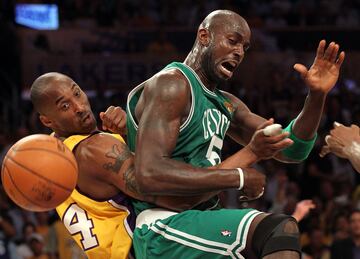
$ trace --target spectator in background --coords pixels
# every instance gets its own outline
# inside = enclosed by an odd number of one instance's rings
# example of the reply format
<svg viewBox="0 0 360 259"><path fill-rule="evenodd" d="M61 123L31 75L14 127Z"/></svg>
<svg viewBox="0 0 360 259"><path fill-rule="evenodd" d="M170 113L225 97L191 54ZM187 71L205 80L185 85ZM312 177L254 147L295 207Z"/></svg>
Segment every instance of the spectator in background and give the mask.
<svg viewBox="0 0 360 259"><path fill-rule="evenodd" d="M26 259L34 255L29 245L28 241L30 237L34 232L35 234L35 226L33 223L29 222L28 222L23 225L22 238L20 241L20 243L17 247L16 249L17 255L19 259Z"/></svg>
<svg viewBox="0 0 360 259"><path fill-rule="evenodd" d="M34 255L26 259L50 259L50 258L46 253L44 248L45 246L44 242L44 238L40 234L36 233L32 233L34 234L31 234L28 241L29 243L29 245Z"/></svg>
<svg viewBox="0 0 360 259"><path fill-rule="evenodd" d="M322 229L318 228L315 228L310 231L310 240L309 244L303 247L303 252L311 258L314 259L329 259L330 257L330 250L328 246L324 243L324 234Z"/></svg>
<svg viewBox="0 0 360 259"><path fill-rule="evenodd" d="M360 258L360 210L354 210L350 215L349 219L350 225L350 237L345 239L337 240L335 241L331 247L331 259L356 259Z"/></svg>
<svg viewBox="0 0 360 259"><path fill-rule="evenodd" d="M16 249L15 245L11 242L11 239L15 236L16 232L15 227L14 229L13 223L10 216L8 214L8 209L6 209L6 205L8 204L7 197L2 188L0 190L0 208L1 206L0 215L0 259L16 259Z"/></svg>
<svg viewBox="0 0 360 259"><path fill-rule="evenodd" d="M341 213L341 214L336 215L334 220L333 227L333 242L338 241L336 240L341 240L345 239L349 237L349 225L348 218L345 214Z"/></svg>

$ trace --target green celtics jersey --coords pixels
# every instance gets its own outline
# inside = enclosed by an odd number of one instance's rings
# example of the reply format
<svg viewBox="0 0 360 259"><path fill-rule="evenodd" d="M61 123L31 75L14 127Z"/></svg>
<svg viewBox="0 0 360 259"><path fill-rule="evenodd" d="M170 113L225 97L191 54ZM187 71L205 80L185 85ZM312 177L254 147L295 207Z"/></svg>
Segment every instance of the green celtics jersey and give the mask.
<svg viewBox="0 0 360 259"><path fill-rule="evenodd" d="M185 122L181 125L179 134L175 149L172 154L172 158L199 167L209 167L221 163L221 150L226 132L229 127L232 116L233 108L229 99L224 96L218 89L211 91L204 86L195 72L188 66L183 63L173 62L165 67L164 70L177 69L186 77L191 88L191 96L192 100L190 112ZM127 101L127 135L129 148L136 153L135 147L136 135L138 127L135 117L135 108L145 84L141 84L130 92Z"/></svg>

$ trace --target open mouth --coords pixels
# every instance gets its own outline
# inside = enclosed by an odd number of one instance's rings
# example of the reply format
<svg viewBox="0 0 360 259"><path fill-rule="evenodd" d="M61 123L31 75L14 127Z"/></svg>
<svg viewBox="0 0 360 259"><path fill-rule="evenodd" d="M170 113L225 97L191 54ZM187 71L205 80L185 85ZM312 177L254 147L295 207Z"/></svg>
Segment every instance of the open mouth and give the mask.
<svg viewBox="0 0 360 259"><path fill-rule="evenodd" d="M221 68L222 72L228 76L229 77L231 77L237 66L237 63L232 61L228 61L221 63Z"/></svg>

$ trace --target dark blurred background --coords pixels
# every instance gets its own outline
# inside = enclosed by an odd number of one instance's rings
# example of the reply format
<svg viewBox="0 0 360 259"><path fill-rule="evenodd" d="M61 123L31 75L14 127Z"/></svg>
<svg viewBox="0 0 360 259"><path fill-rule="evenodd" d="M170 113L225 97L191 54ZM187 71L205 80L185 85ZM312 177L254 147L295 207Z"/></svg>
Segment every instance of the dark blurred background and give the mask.
<svg viewBox="0 0 360 259"><path fill-rule="evenodd" d="M1 161L11 145L24 136L35 133L49 133L40 123L29 100L29 89L33 81L42 73L56 71L69 75L85 90L89 97L95 114L105 110L109 105L117 105L125 108L127 93L134 87L172 61L182 61L190 50L195 39L197 27L207 14L216 9L229 9L237 12L247 20L252 30L251 47L235 76L223 88L238 96L255 112L267 118L273 117L284 126L297 115L303 104L307 91L301 80L291 66L298 62L308 66L312 64L319 40L336 41L346 53L346 59L342 67L340 79L328 97L316 145L309 158L300 165L286 165L271 161L260 163L258 168L267 174L268 182L265 196L256 202L242 203L237 201L238 193L231 191L223 193L223 202L226 207L235 208L250 206L267 211L291 214L302 199L312 199L317 205L300 223L304 251L309 258L329 258L331 245L336 240L346 238L353 234L350 230L348 216L353 209L360 209L360 178L348 162L331 155L320 160L318 153L325 136L335 120L346 125L352 124L360 125L360 74L357 70L360 66L360 0L227 0L222 1L206 0L193 1L187 0L125 0L121 1L109 0L20 1L2 0L0 6L0 154ZM6 227L0 219L0 258L41 258L68 258L63 249L71 251L73 258L83 258L52 211L44 213L30 213L16 207L2 191L0 197L0 216L11 224ZM24 4L43 4L48 5L40 16L24 11ZM239 146L227 139L224 150L224 157L238 150ZM54 14L55 27L43 30L34 28L34 21L45 27ZM40 233L42 239L34 237L33 233ZM68 240L62 246L58 240ZM19 16L24 16L26 20L19 20ZM34 246L35 241L41 245Z"/></svg>

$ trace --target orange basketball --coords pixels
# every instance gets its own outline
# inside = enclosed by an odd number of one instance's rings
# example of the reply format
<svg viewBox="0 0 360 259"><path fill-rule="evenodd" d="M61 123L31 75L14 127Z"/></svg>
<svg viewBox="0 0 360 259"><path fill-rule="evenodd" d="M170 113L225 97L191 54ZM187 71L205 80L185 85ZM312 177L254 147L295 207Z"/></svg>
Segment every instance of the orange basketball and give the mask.
<svg viewBox="0 0 360 259"><path fill-rule="evenodd" d="M54 137L42 134L35 134L23 138L14 144L7 153L2 164L1 175L2 183L7 194L18 206L31 211L45 211L53 209L67 199L71 194L77 183L78 171L77 163L73 154L61 141Z"/></svg>

